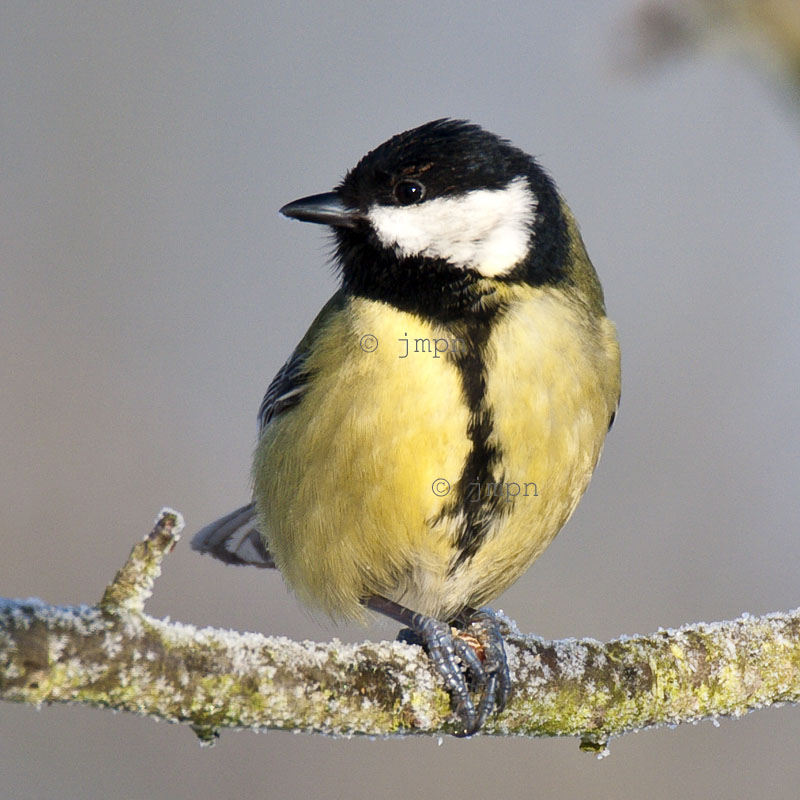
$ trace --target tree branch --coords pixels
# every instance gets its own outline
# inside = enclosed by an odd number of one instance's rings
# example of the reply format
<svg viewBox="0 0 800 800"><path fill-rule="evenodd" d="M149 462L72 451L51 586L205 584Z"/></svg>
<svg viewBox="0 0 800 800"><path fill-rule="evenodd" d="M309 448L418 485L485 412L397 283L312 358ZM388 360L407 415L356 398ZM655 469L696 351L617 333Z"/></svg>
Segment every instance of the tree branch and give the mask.
<svg viewBox="0 0 800 800"><path fill-rule="evenodd" d="M97 606L56 607L35 599L20 601L0 599L0 699L31 704L74 702L129 711L191 725L203 741L211 742L221 728L284 729L341 734L451 733L448 696L421 648L397 642L358 644L294 642L284 638L245 634L154 619L142 612L163 558L176 544L183 522L179 514L165 508L151 533L134 549ZM548 641L520 634L509 620L504 620L514 692L506 712L486 723L485 735L579 735L583 748L603 752L609 738L646 727L727 716L739 716L750 710L800 699L800 610L660 631L649 636L625 637L605 644L592 640Z"/></svg>

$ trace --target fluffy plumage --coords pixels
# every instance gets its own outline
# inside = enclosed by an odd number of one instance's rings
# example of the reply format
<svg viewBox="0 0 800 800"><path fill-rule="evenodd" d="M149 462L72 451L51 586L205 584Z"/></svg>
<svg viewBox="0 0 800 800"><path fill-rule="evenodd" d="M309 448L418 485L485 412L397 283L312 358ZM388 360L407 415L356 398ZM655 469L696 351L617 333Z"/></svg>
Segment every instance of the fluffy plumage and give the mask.
<svg viewBox="0 0 800 800"><path fill-rule="evenodd" d="M255 508L265 548L254 548L238 511L199 533L192 546L230 562L263 561L265 551L303 602L336 618L364 618L366 602L422 631L470 732L480 726L492 706L496 682L475 712L445 632L431 630L423 620L463 620L514 582L547 546L572 513L590 479L619 400L620 372L616 331L605 315L602 291L572 216L552 182L535 160L502 139L466 122L441 119L394 137L365 156L333 193L306 198L283 208L286 215L333 226L343 286L322 311L268 390L259 414L261 430L253 467ZM436 358L423 342L458 343ZM492 647L503 670L502 641L494 638ZM374 337L377 348L364 348L365 337ZM484 632L492 626L482 617L478 629ZM508 689L500 687L498 703L502 704ZM483 670L472 655L471 671Z"/></svg>

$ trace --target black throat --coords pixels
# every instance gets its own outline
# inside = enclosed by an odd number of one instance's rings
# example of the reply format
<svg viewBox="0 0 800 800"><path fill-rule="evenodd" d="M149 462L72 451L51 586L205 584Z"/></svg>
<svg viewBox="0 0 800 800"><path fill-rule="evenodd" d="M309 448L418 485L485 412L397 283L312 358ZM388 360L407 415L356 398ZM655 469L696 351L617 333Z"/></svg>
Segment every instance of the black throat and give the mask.
<svg viewBox="0 0 800 800"><path fill-rule="evenodd" d="M367 229L356 229L337 230L337 255L342 277L342 288L346 294L386 303L400 310L446 325L468 320L485 321L492 315L498 306L493 287L475 271L456 268L442 260L419 257L400 257L372 241L372 233Z"/></svg>

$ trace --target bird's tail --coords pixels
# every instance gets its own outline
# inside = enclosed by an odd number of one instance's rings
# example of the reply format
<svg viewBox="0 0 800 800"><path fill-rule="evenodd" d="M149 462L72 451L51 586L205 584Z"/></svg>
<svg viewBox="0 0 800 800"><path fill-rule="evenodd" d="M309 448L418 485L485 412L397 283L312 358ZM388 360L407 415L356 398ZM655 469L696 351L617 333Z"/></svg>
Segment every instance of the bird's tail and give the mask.
<svg viewBox="0 0 800 800"><path fill-rule="evenodd" d="M257 566L263 568L274 568L275 564L256 525L256 510L253 502L228 514L203 528L191 539L191 548L202 553L207 553L228 564Z"/></svg>

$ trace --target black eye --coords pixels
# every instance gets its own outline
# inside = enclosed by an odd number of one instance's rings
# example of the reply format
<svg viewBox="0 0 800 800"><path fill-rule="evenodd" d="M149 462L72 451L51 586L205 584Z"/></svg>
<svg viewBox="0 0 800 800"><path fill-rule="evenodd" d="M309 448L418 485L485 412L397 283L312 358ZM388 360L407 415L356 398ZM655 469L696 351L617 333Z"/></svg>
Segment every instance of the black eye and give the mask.
<svg viewBox="0 0 800 800"><path fill-rule="evenodd" d="M425 194L425 189L423 185L416 181L408 180L404 180L397 183L394 188L394 195L399 204L405 206L421 202Z"/></svg>

